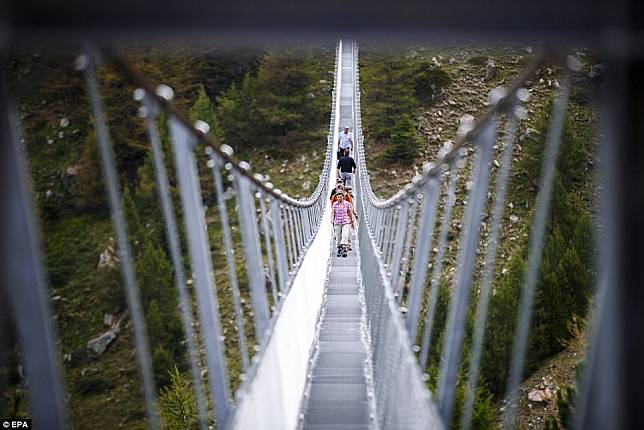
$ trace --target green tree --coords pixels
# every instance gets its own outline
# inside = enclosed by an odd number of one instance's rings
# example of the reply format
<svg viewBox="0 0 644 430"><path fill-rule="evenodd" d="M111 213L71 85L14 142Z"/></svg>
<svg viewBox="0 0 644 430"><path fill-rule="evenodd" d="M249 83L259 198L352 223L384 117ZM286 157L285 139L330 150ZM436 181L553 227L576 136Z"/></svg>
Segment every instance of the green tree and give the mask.
<svg viewBox="0 0 644 430"><path fill-rule="evenodd" d="M422 62L415 67L412 72L412 77L416 99L423 105L431 105L439 99L443 93L444 88L448 87L451 83L451 78L449 74L441 68L428 62Z"/></svg>
<svg viewBox="0 0 644 430"><path fill-rule="evenodd" d="M496 408L493 400L493 396L487 389L479 386L476 393L474 408L472 416L471 428L475 430L484 430L493 428L496 418ZM453 415L451 428L458 428L462 418L465 395L465 385L459 382L456 391L455 406Z"/></svg>
<svg viewBox="0 0 644 430"><path fill-rule="evenodd" d="M258 108L273 136L285 136L296 131L302 131L320 120L319 115L316 111L315 95L312 91L313 77L308 67L309 60L306 55L288 50L269 52L258 71L257 78L257 102Z"/></svg>
<svg viewBox="0 0 644 430"><path fill-rule="evenodd" d="M217 99L217 118L220 125L222 142L231 146L243 155L248 151L262 149L276 156L282 156L295 144L306 144L323 138L327 123L328 105L321 64L325 64L315 51L271 50L264 56L256 74L247 74L240 85L234 84L221 96Z"/></svg>
<svg viewBox="0 0 644 430"><path fill-rule="evenodd" d="M90 132L85 139L83 146L80 163L74 187L76 192L78 204L81 209L90 211L95 210L107 210L107 202L105 189L105 184L103 180L102 171L97 139L94 132Z"/></svg>
<svg viewBox="0 0 644 430"><path fill-rule="evenodd" d="M166 252L158 242L158 237L152 234L153 230L142 223L140 215L140 210L128 190L124 194L124 206L128 221L129 232L137 277L138 285L140 291L150 345L154 345L153 354L153 367L159 386L163 386L168 383L167 372L175 365L182 369L185 365L185 358L181 345L183 334L178 308L178 301L174 290L173 269Z"/></svg>
<svg viewBox="0 0 644 430"><path fill-rule="evenodd" d="M385 154L385 160L409 162L413 161L418 154L418 142L416 132L416 115L419 108L417 93L425 94L421 75L416 82L413 76L413 69L406 58L398 55L373 54L373 57L367 56L361 75L364 92L364 115L365 128L369 138L384 142L388 145Z"/></svg>
<svg viewBox="0 0 644 430"><path fill-rule="evenodd" d="M199 421L195 396L190 380L175 367L170 371L168 371L170 381L169 385L162 389L159 399L159 407L164 430L192 430L198 428Z"/></svg>
<svg viewBox="0 0 644 430"><path fill-rule="evenodd" d="M221 138L221 132L213 104L206 92L203 86L200 86L197 95L196 101L190 109L189 114L193 121L202 120L209 124L210 128L210 134L218 138Z"/></svg>
<svg viewBox="0 0 644 430"><path fill-rule="evenodd" d="M265 130L264 121L256 107L255 92L255 80L251 75L247 75L240 86L234 83L218 100L217 116L222 130L223 143L227 144L235 149L248 148L252 146L259 138Z"/></svg>
<svg viewBox="0 0 644 430"><path fill-rule="evenodd" d="M519 296L523 283L525 264L521 255L515 254L508 264L508 271L495 288L490 305L484 353L481 363L482 373L489 389L496 395L502 395L509 372L510 360L512 352L513 342L518 313Z"/></svg>

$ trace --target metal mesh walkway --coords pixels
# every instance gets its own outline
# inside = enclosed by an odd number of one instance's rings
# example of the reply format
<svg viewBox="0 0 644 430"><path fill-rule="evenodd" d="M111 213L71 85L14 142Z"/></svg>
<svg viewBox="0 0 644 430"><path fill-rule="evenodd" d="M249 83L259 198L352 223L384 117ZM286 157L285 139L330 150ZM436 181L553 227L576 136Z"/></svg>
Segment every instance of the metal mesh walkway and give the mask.
<svg viewBox="0 0 644 430"><path fill-rule="evenodd" d="M354 248L345 258L333 255L328 276L324 302L320 313L317 339L313 349L308 385L303 404L301 428L308 430L327 429L371 429L367 376L369 374L367 349L364 326L364 307L359 284L359 268L357 254Z"/></svg>

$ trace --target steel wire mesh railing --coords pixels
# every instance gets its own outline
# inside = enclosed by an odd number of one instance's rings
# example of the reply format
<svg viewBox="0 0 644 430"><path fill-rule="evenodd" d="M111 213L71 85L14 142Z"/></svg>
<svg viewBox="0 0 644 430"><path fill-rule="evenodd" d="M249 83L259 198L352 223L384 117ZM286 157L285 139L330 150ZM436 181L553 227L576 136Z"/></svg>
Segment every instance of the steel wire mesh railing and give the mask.
<svg viewBox="0 0 644 430"><path fill-rule="evenodd" d="M146 120L155 160L155 168L164 214L164 222L172 254L177 286L181 302L184 329L187 335L192 377L198 401L201 427L208 422L207 404L213 405L217 423L225 426L234 406L230 391L229 373L221 324L221 315L204 210L203 191L200 182L200 162L197 150L203 147L214 186L215 202L219 216L229 283L231 290L244 381L251 380L265 344L270 340L271 324L277 317L282 299L288 294L291 283L320 224L328 185L332 155L335 103L331 105L330 133L328 138L324 163L317 187L307 199L295 199L277 189L261 175L252 172L249 163L234 159L232 148L218 145L208 136L208 124L198 120L193 126L172 105L173 91L163 84L154 89L124 62L114 56L117 66L142 86L135 91L135 98L143 104L138 113ZM176 220L169 193L158 128L164 126L169 128L187 243L197 296L198 321L201 328L199 335L193 332L190 308L183 285L183 272ZM231 185L239 224L239 237L244 256L244 263L254 331L246 334L238 276L238 264L235 260L235 246L229 219L231 215L224 189L224 180ZM86 75L96 118L101 116L100 97L94 69L97 55L91 52L80 58ZM144 350L139 358L143 379L148 384L146 394L151 425L156 426L152 371L145 366L149 359ZM204 400L195 340L198 336L205 349L205 359L211 396L211 402ZM126 220L115 218L115 225L126 235ZM141 326L137 346L146 345L145 329ZM100 143L109 152L109 139L105 129ZM248 337L254 338L254 346L250 345L255 357L250 363ZM114 183L109 187L115 194L113 201L118 202L118 184ZM115 168L103 166L108 175ZM165 123L158 118L161 112L167 119ZM131 289L135 291L135 281L130 281ZM241 384L239 392L243 392L245 384ZM126 254L121 261L130 261Z"/></svg>
<svg viewBox="0 0 644 430"><path fill-rule="evenodd" d="M374 358L375 387L378 401L399 395L398 366L408 366L407 359L388 355L393 344L407 344L404 348L418 352L419 369L414 367L412 379L417 379L431 364L437 371L436 387L438 408L443 424L450 425L456 401L456 388L460 373L466 381L460 426L466 429L471 427L475 402L500 230L518 125L528 116L524 106L529 94L524 85L544 62L546 57L540 56L507 88L495 88L488 97L489 109L476 124L471 118L463 118L456 143L439 151L438 162L424 165L423 172L387 200L377 197L372 188L367 162L361 119L358 68L356 63L355 106L357 146L356 152L359 201L364 227L361 233L361 258L364 262L365 289ZM567 68L578 70L578 60L568 57L556 95L543 157L541 179L534 217L525 282L522 291L509 378L507 382L504 427L514 427L519 385L522 379L538 270L542 252L553 179L570 85ZM439 363L428 363L432 346L436 341L436 311L440 285L444 275L447 238L453 222L462 223L449 302L449 310L442 334L443 343ZM469 164L469 186L462 215L455 219L456 185ZM397 335L392 338L382 326L388 318L404 321L405 330L396 325ZM489 211L490 226L486 238L481 238L481 225ZM389 425L394 417L378 415L382 428L396 427ZM471 341L466 367L462 368L464 344ZM471 311L473 316L473 332L468 335L467 318ZM467 157L466 146L471 141L474 145L474 157ZM382 289L384 297L375 298L371 288ZM409 414L404 425L415 429ZM497 156L495 147L500 147L499 161L492 162ZM475 271L483 273L475 285ZM422 398L423 390L418 387L417 398ZM402 400L398 407L408 410ZM475 309L469 303L475 296ZM488 184L493 176L495 180L492 187ZM487 202L490 195L494 196L494 202ZM483 260L478 257L484 247ZM383 345L383 337L390 343Z"/></svg>
<svg viewBox="0 0 644 430"><path fill-rule="evenodd" d="M272 336L272 328L295 277L319 228L326 205L333 152L337 81L332 92L329 131L324 153L325 157L317 186L308 198L296 199L277 189L262 175L252 171L249 163L237 160L229 146L219 144L208 134L209 126L203 121L190 122L173 104L173 90L165 85L154 86L141 77L133 67L113 52L89 46L77 60L77 67L84 75L97 137L101 165L117 243L118 260L122 274L144 395L148 423L151 428L161 428L157 399L159 393L152 358L154 345L150 345L149 328L138 275L128 217L124 204L124 188L117 167L102 95L99 66L108 63L139 87L134 93L134 99L140 103L138 115L145 125L150 151L160 213L159 220L164 229L168 255L172 268L190 378L194 391L201 430L209 428L214 421L219 429L228 425L236 406L232 391L241 397L255 374L264 351ZM32 390L62 393L51 400L64 412L63 387L58 379L44 379L30 383ZM48 428L63 428L67 426L63 413L56 419L47 418ZM47 362L53 375L58 365L53 348L50 355L38 357ZM34 408L34 419L38 424L51 415ZM34 292L27 288L17 291L17 297L29 296ZM26 352L31 340L28 336L23 343ZM339 66L336 50L335 74Z"/></svg>
<svg viewBox="0 0 644 430"><path fill-rule="evenodd" d="M260 174L253 174L249 163L234 159L232 148L225 145L220 147L208 137L208 124L198 120L193 126L172 106L172 89L162 85L154 89L142 79L125 63L115 58L117 65L142 85L135 93L135 98L143 104L139 114L146 118L150 137L153 142L157 127L167 126L170 131L176 171L191 263L196 288L201 340L204 346L212 404L219 424L225 426L234 406L229 387L229 374L222 332L218 298L206 223L197 151L202 147L207 158L206 167L211 172L219 217L229 284L230 284L243 373L242 382L251 380L264 347L270 338L272 321L277 318L282 300L288 293L293 279L320 224L331 170L336 89L332 95L330 130L327 142L325 159L317 187L307 199L295 199L277 189ZM235 247L229 219L231 215L224 189L225 182L231 187L234 197L245 268L253 332L246 333L237 272L239 263L235 261ZM165 202L164 209L166 229L169 243L176 242L173 210L168 203L170 198L160 185L160 195ZM188 343L192 364L192 377L198 397L203 396L200 386L195 346ZM168 181L163 179L163 157L159 142L153 143L153 149L160 160L156 172L160 184ZM202 427L207 420L205 400L198 400ZM188 309L183 309L185 331L189 333L191 323ZM91 84L92 59L97 57L90 54L85 69ZM251 350L255 358L250 363L248 338L255 339ZM159 122L159 112L164 112L168 123ZM98 92L92 94L92 100L99 100ZM176 264L181 260L178 250ZM244 382L238 392L244 392ZM144 380L152 377L143 373ZM141 338L136 344L145 343ZM149 410L154 408L149 401ZM188 305L182 301L182 308Z"/></svg>
<svg viewBox="0 0 644 430"><path fill-rule="evenodd" d="M478 122L464 121L455 144L440 151L437 163L424 165L423 172L389 199L380 199L372 189L367 163L361 116L357 44L351 44L354 53L353 106L357 170L356 200L360 216L359 243L361 269L372 358L377 421L380 428L440 428L450 424L454 413L459 375L466 381L460 427L471 428L501 228L517 130L528 113L523 106L529 93L522 87L544 62L541 56L506 89L497 88L489 94L489 109ZM325 206L333 157L336 102L339 92L337 52L330 124L324 165L317 188L308 199L296 200L275 189L262 175L252 173L249 164L235 159L231 148L218 145L208 134L208 125L202 121L192 124L173 106L171 88L147 84L127 63L107 53L120 69L142 87L134 93L139 102L153 156L156 185L172 267L201 429L206 429L215 416L218 425L227 426L236 406L231 394L230 349L241 364L239 396L252 380L282 303L320 225ZM93 113L113 221L145 395L150 427L159 428L155 387L145 323L116 168L96 72L101 55L90 48L78 61L84 73ZM506 393L505 428L514 426L519 386L523 376L526 351L561 136L571 84L565 69L553 104L543 157L538 192ZM62 385L58 380L56 357L52 349L38 358L45 363L27 363L46 369L47 379L31 381L32 389L53 394L46 403L37 395L32 400L55 408L33 408L35 418L51 423L50 428L66 427ZM462 222L448 314L442 337L442 348L432 347L437 341L437 302L448 250L448 237L455 215ZM14 303L30 303L47 320L48 310L42 279L34 281L31 289L11 291ZM436 378L437 396L435 405L427 388L427 369L432 349L441 349ZM34 343L53 343L46 321L31 322L27 328L38 335ZM469 174L470 186L462 209L456 199L457 183ZM230 316L235 334L224 334L222 313ZM230 289L230 302L222 310L221 284ZM222 261L213 261L213 240L219 242ZM28 258L37 275L42 267L37 255ZM490 221L487 237L481 235L481 222L486 215ZM209 205L216 206L216 226L207 217ZM468 335L467 318L473 312L473 332ZM463 367L464 347L471 340L469 356ZM569 58L565 68L576 70L575 58ZM178 183L179 195L172 194L173 182ZM169 130L170 138L161 137L161 130ZM475 144L471 152L465 151L468 142ZM191 264L183 263L186 251ZM23 346L32 342L25 336Z"/></svg>

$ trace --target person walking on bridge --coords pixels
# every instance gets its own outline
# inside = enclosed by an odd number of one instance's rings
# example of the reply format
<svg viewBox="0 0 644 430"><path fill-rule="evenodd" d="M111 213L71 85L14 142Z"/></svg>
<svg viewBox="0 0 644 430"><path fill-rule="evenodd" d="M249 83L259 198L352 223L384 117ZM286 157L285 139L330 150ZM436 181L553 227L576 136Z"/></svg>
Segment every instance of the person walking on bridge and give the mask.
<svg viewBox="0 0 644 430"><path fill-rule="evenodd" d="M340 134L338 142L338 160L343 156L345 151L348 150L353 151L353 141L349 132L349 127L344 127L343 132Z"/></svg>
<svg viewBox="0 0 644 430"><path fill-rule="evenodd" d="M335 203L337 194L340 193L344 195L345 201L348 201L351 205L352 203L352 196L349 196L346 191L341 179L338 179L336 187L331 192L331 196L330 200L331 206Z"/></svg>
<svg viewBox="0 0 644 430"><path fill-rule="evenodd" d="M349 150L345 150L344 154L338 161L337 167L338 171L338 176L342 181L345 187L352 185L352 178L355 171L357 167L355 162L353 158L349 154Z"/></svg>
<svg viewBox="0 0 644 430"><path fill-rule="evenodd" d="M353 223L351 204L344 199L344 193L336 193L336 200L332 207L332 223L334 227L335 235L338 247L337 252L337 256L346 257L349 244L349 239L351 232L351 226Z"/></svg>
<svg viewBox="0 0 644 430"><path fill-rule="evenodd" d="M351 206L352 219L351 230L349 237L348 246L348 250L351 251L352 249L352 237L354 233L358 219L357 213L355 207L353 193L352 188L349 184L345 189L345 197Z"/></svg>

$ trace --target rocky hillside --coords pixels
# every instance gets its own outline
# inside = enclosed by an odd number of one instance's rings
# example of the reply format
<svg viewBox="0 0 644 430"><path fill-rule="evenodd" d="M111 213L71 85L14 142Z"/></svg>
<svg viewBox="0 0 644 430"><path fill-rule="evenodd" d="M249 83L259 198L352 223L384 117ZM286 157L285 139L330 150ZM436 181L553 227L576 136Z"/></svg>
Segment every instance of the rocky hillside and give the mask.
<svg viewBox="0 0 644 430"><path fill-rule="evenodd" d="M426 161L436 160L439 149L451 147L461 118L468 114L478 118L484 111L490 89L510 83L533 58L533 48L507 45L492 47L467 46L437 49L415 46L396 52L361 46L361 86L363 94L363 117L369 166L374 187L382 197L389 196L412 178ZM592 221L594 148L596 140L593 130L598 118L592 101L600 80L597 72L601 69L586 51L576 53L584 65L582 70L573 76L573 85L555 183L551 216L535 306L535 319L531 337L526 370L530 376L524 387L524 398L534 387L534 378L543 378L551 388L569 386L574 380L574 366L584 353L580 348L570 354L562 342L571 338L569 324L576 317L583 317L587 312L593 281ZM503 411L503 400L528 242L537 190L537 184L549 110L554 92L559 85L559 67L547 64L527 85L531 97L526 105L529 117L520 124L515 147L506 208L503 220L482 367L481 390L478 394L474 423L475 428L493 427ZM451 219L435 326L436 335L430 355L429 386L434 390L450 293L454 281L457 251L473 153L472 147L466 149L465 164L457 184L457 202ZM522 398L522 421L518 427L543 428L545 424L530 415L532 409L540 404ZM464 379L457 386L458 398L455 421L460 413ZM483 220L481 236L484 241L488 233L487 217ZM468 327L471 336L475 299L474 295ZM470 346L466 342L463 369L467 363ZM555 403L555 394L551 393L544 402ZM499 139L496 149L498 157L503 147ZM479 255L484 255L484 243L479 250ZM480 280L476 274L474 289ZM568 359L572 354L576 363Z"/></svg>

